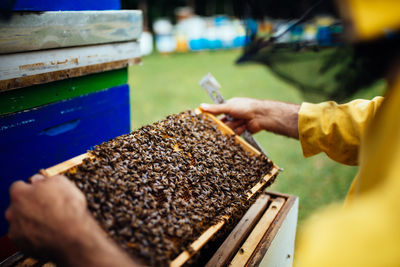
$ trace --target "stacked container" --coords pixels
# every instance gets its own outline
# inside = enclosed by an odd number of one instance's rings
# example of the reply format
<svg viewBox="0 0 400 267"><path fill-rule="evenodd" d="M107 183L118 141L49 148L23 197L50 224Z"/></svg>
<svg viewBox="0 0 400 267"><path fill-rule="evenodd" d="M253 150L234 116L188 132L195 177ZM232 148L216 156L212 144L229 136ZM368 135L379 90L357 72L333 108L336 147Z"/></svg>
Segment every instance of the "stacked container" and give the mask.
<svg viewBox="0 0 400 267"><path fill-rule="evenodd" d="M53 1L44 0L38 1L20 0L15 2L13 14L9 20L0 22L0 166L0 213L4 213L9 204L8 188L13 181L28 178L42 168L48 167L82 153L100 143L130 131L130 89L128 83L128 66L140 62L140 51L138 42L142 29L142 15L140 11L121 11L119 0L75 1L71 0ZM12 246L5 236L8 227L6 221L0 217L0 261L14 252ZM33 11L28 13L18 11Z"/></svg>

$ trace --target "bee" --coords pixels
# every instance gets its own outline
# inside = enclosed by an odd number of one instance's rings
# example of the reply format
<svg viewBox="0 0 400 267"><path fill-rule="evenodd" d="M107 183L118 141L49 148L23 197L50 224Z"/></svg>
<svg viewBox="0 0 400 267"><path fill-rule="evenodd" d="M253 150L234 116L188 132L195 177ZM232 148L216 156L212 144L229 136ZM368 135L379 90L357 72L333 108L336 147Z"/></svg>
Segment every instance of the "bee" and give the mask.
<svg viewBox="0 0 400 267"><path fill-rule="evenodd" d="M133 254L144 257L150 265L164 265L180 252L187 248L186 246L224 215L230 215L232 222L239 220L242 213L248 205L246 194L272 167L273 163L263 155L257 156L250 155L236 142L234 137L222 134L214 123L203 114L197 115L191 111L168 116L165 120L149 125L96 146L90 153L96 157L86 159L73 171L67 171L66 174L85 194L90 211L110 237Z"/></svg>

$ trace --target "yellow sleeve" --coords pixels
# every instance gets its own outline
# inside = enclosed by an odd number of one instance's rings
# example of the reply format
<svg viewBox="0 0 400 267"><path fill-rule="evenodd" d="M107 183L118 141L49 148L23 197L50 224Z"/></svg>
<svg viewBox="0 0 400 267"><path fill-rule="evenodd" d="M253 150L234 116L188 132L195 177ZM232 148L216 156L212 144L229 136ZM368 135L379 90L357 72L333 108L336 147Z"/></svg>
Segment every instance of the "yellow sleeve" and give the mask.
<svg viewBox="0 0 400 267"><path fill-rule="evenodd" d="M318 104L303 103L300 108L298 125L299 131L299 137L305 158L324 151L332 160L349 165L358 165L358 154L361 136L365 129L367 124L373 119L378 108L381 104L384 98L382 97L376 97L372 100L364 100L358 99L345 104L340 105L332 101L325 102Z"/></svg>
<svg viewBox="0 0 400 267"><path fill-rule="evenodd" d="M295 261L294 267L351 267L400 266L400 200L399 196L400 182L397 166L395 164L389 179L385 177L388 181L354 200L345 207L333 206L318 213L304 223L300 230L296 244ZM400 164L399 157L397 157L397 164Z"/></svg>

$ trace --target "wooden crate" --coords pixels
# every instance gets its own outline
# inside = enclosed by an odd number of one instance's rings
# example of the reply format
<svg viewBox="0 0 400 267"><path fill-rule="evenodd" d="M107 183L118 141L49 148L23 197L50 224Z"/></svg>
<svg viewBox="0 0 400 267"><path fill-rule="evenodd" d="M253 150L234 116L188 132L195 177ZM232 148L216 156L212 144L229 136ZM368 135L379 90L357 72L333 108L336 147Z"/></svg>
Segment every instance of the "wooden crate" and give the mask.
<svg viewBox="0 0 400 267"><path fill-rule="evenodd" d="M41 168L50 166L84 152L95 145L130 131L130 90L127 84L127 66L140 62L140 52L138 40L142 30L142 11L70 11L74 10L93 10L120 9L120 4L118 0L105 1L101 0L77 1L50 1L18 0L13 2L14 10L35 11L39 12L13 12L8 20L0 22L0 148L0 160L3 171L0 175L0 212L3 214L9 203L8 188L13 181L30 177ZM15 249L5 235L9 227L3 215L0 219L0 261L9 256ZM53 9L58 12L42 12Z"/></svg>
<svg viewBox="0 0 400 267"><path fill-rule="evenodd" d="M206 230L190 245L188 249L184 251L173 260L170 264L170 266L181 266L184 264L210 240L226 223L229 217L225 216L217 223ZM44 170L42 173L49 177L63 173L72 168L82 163L85 158L92 157L89 152L76 157ZM214 116L208 113L204 113L208 118L215 122L221 132L227 135L234 135L236 142L242 146L244 150L254 155L260 155L261 153L239 136L235 134L232 130L221 121ZM248 200L253 197L273 178L279 173L279 167L275 163L269 173L264 176L262 181L258 182L250 191L247 195ZM198 114L203 113L199 108L194 111Z"/></svg>

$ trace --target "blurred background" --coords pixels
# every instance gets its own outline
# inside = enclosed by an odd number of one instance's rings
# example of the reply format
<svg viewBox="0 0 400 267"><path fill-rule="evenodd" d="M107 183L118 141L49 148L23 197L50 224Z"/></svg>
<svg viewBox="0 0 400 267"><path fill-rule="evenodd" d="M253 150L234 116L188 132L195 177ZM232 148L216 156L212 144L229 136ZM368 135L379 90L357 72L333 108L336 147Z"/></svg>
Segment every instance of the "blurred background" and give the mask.
<svg viewBox="0 0 400 267"><path fill-rule="evenodd" d="M230 1L223 0L203 1L122 0L122 7L126 9L141 9L144 13L144 32L141 38L141 45L143 56L141 66L132 66L129 71L129 81L131 85L131 116L133 128L135 129L162 119L169 114L198 107L202 102L210 102L208 95L198 86L198 81L210 71L222 85L221 93L227 98L238 97L250 97L262 99L272 99L296 103L321 101L332 98L340 102L345 102L355 98L369 98L383 94L385 85L382 80L363 86L357 86L357 90L343 89L332 80L332 76L338 77L337 73L327 75L316 71L326 64L327 56L341 59L330 63L341 69L351 57L342 53L340 57L335 56L344 46L342 38L343 28L331 4L323 5L308 13L312 1L284 1L271 9L276 17L263 16L261 20L251 20L242 18ZM317 209L330 203L343 200L358 169L336 163L323 154L305 159L298 141L269 133L264 132L256 134L256 138L266 150L272 160L284 170L278 177L271 190L300 196L300 223ZM278 35L279 37L275 42L276 52L268 55L267 59L245 60L243 65L235 62L246 54L255 36L263 41ZM288 3L292 8L281 8ZM287 79L291 74L298 77ZM301 23L296 22L303 16Z"/></svg>

